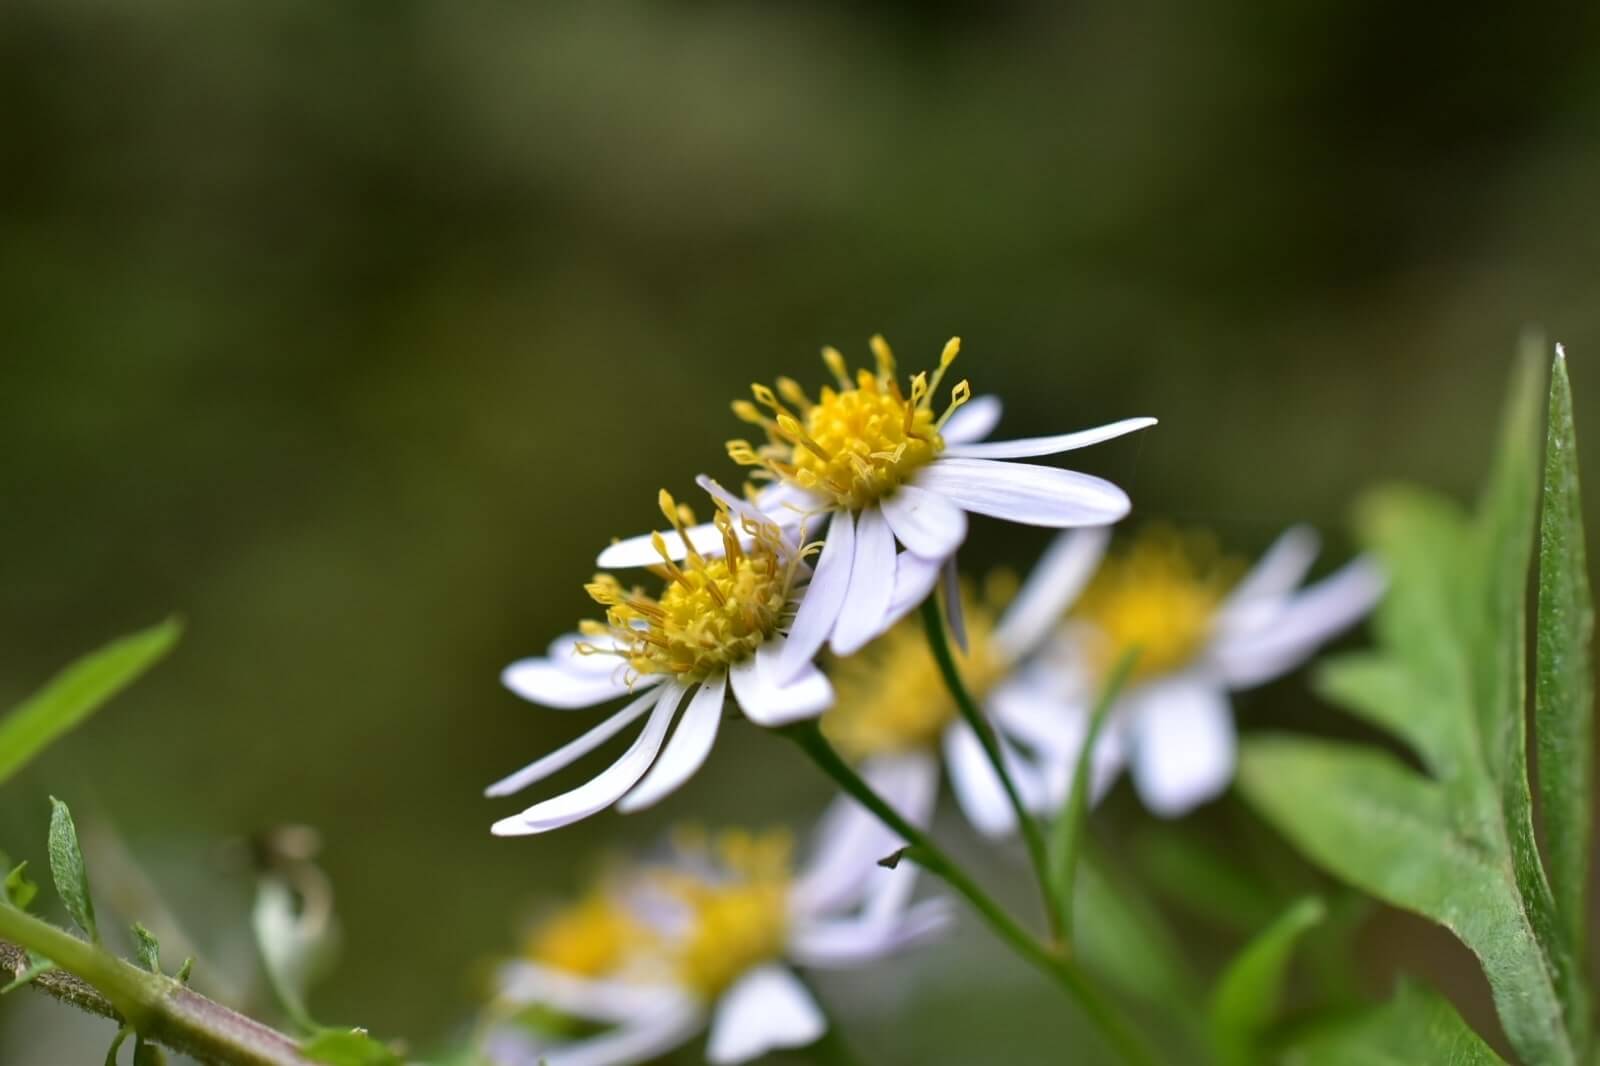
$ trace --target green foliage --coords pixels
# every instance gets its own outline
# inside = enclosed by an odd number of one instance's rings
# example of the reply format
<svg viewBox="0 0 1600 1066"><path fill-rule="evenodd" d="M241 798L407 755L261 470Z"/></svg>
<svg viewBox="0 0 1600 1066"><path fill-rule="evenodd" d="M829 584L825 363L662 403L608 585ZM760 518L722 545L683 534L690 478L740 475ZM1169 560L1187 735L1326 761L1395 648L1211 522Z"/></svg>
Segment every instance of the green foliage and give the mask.
<svg viewBox="0 0 1600 1066"><path fill-rule="evenodd" d="M1402 982L1393 1001L1363 1010L1352 1017L1317 1026L1291 1043L1279 1060L1285 1066L1418 1066L1504 1066L1503 1061L1462 1020L1450 1003L1431 989L1413 982Z"/></svg>
<svg viewBox="0 0 1600 1066"><path fill-rule="evenodd" d="M48 838L48 849L52 874L57 891L74 923L96 944L100 943L86 868L72 817L67 805L51 796L52 812Z"/></svg>
<svg viewBox="0 0 1600 1066"><path fill-rule="evenodd" d="M38 893L37 885L26 877L27 861L24 861L9 871L3 883L3 891L4 901L19 909L26 910Z"/></svg>
<svg viewBox="0 0 1600 1066"><path fill-rule="evenodd" d="M1086 852L1075 880L1076 908L1078 915L1076 947L1087 967L1126 994L1164 1007L1195 1002L1200 984L1177 941L1156 910L1109 873L1103 864Z"/></svg>
<svg viewBox="0 0 1600 1066"><path fill-rule="evenodd" d="M1278 1012L1290 962L1297 943L1305 933L1324 919L1328 910L1319 898L1308 897L1293 904L1239 953L1219 978L1211 999L1208 1019L1213 1048L1222 1066L1247 1066L1260 1060L1259 1042Z"/></svg>
<svg viewBox="0 0 1600 1066"><path fill-rule="evenodd" d="M143 968L152 973L161 974L160 959L160 949L158 939L140 923L135 923L132 927L132 932L135 938L138 961Z"/></svg>
<svg viewBox="0 0 1600 1066"><path fill-rule="evenodd" d="M306 1041L301 1048L303 1054L312 1061L330 1066L401 1066L403 1060L384 1044L371 1037L366 1031L359 1029L345 1030L329 1029L318 1033Z"/></svg>
<svg viewBox="0 0 1600 1066"><path fill-rule="evenodd" d="M78 725L165 656L178 640L182 626L175 618L116 641L72 663L32 697L0 719L0 784L5 782L51 743Z"/></svg>
<svg viewBox="0 0 1600 1066"><path fill-rule="evenodd" d="M1324 694L1410 745L1427 770L1424 774L1376 748L1302 738L1257 737L1241 753L1240 787L1255 807L1315 862L1383 901L1423 914L1450 929L1480 958L1506 1032L1522 1057L1538 1063L1572 1064L1585 1060L1590 1027L1574 919L1561 921L1535 845L1525 747L1525 592L1537 500L1538 367L1525 358L1516 376L1494 471L1475 518L1429 494L1397 489L1375 496L1363 510L1362 531L1388 569L1392 588L1375 619L1379 650L1329 662L1317 681ZM1562 706L1539 716L1541 738L1559 752L1556 824L1572 827L1573 788L1587 779L1587 754L1565 751L1573 736L1587 735L1589 709L1566 695ZM1573 582L1571 541L1578 540L1569 417L1559 415L1564 378L1557 372L1557 422L1552 424L1550 471L1574 487L1554 492L1567 510L1561 548L1544 554L1541 586ZM1540 646L1549 643L1566 671L1587 636L1570 612L1540 609ZM1565 878L1587 865L1587 840L1570 841ZM1542 737L1551 721L1559 737Z"/></svg>

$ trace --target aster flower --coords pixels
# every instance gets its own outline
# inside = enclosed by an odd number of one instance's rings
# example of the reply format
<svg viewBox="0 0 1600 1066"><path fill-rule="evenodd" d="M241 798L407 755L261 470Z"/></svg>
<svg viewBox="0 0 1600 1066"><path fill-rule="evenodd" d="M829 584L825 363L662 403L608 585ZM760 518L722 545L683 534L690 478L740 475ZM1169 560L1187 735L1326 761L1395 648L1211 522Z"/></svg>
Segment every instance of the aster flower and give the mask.
<svg viewBox="0 0 1600 1066"><path fill-rule="evenodd" d="M623 914L633 943L598 974L563 970L546 959L523 959L503 967L498 977L500 1009L538 1005L601 1027L595 1036L556 1041L502 1025L488 1041L488 1055L499 1066L615 1066L652 1060L685 1044L709 1025L707 1059L714 1064L743 1063L773 1050L810 1045L824 1034L828 1022L792 966L827 969L859 967L924 941L940 931L951 916L944 900L909 903L910 878L880 868L847 842L824 840L809 870L794 873L788 835L731 832L714 839L680 832L671 863L647 870L609 904Z"/></svg>
<svg viewBox="0 0 1600 1066"><path fill-rule="evenodd" d="M1233 779L1238 741L1228 693L1262 684L1296 668L1326 642L1358 622L1380 599L1385 580L1374 562L1360 557L1321 581L1300 587L1319 550L1315 532L1298 526L1287 531L1247 573L1243 565L1220 555L1211 539L1157 528L1143 533L1126 552L1108 557L1064 622L1045 668L1034 672L1014 691L1008 719L1055 753L1059 774L1069 777L1088 729L1090 713L1108 673L1129 648L1138 647L1139 654L1101 734L1093 761L1100 772L1128 765L1142 800L1156 814L1175 818L1220 794Z"/></svg>
<svg viewBox="0 0 1600 1066"><path fill-rule="evenodd" d="M959 808L978 831L994 837L1016 830L1016 813L974 729L962 716L941 675L917 619L907 619L856 655L831 666L838 699L820 721L825 736L874 788L911 823L924 827L930 821L943 765ZM1103 553L1109 534L1099 528L1074 531L1059 536L1019 590L1013 581L992 578L966 608L967 648L954 653L966 688L994 723L1006 768L1027 807L1040 810L1065 791L1056 762L1036 758L1037 729L1033 715L1010 713L1018 700L1029 699L1035 684L1017 682L1025 676L1027 659L1054 630L1064 610L1087 584ZM832 833L874 838L880 854L890 853L899 842L853 801L841 798ZM1056 735L1044 738L1052 752L1059 745Z"/></svg>
<svg viewBox="0 0 1600 1066"><path fill-rule="evenodd" d="M774 666L810 575L806 549L791 534L743 502L716 489L717 555L693 546L684 560L673 560L660 533L651 537L658 553L654 572L666 585L658 598L622 585L613 575L601 573L586 587L592 598L606 609L605 622L586 621L578 632L555 640L546 655L515 662L503 672L502 682L516 694L545 706L565 709L586 708L627 697L628 703L585 734L489 787L491 797L514 794L571 764L643 718L645 723L632 745L614 764L586 783L493 825L496 835L526 835L556 829L615 805L626 812L650 806L683 784L703 764L714 744L729 692L747 718L762 726L775 727L820 714L832 700L832 686L813 664L779 673ZM663 491L658 502L669 524L680 534L694 516Z"/></svg>
<svg viewBox="0 0 1600 1066"><path fill-rule="evenodd" d="M777 664L780 679L803 670L825 643L839 656L855 653L894 622L898 588L920 584L928 589L965 539L969 512L1051 529L1103 525L1122 519L1131 507L1125 492L1103 479L1068 470L1005 461L1063 453L1154 425L1155 419L1135 418L1069 434L980 444L999 419L1000 405L994 398L974 399L964 379L952 388L948 405L937 415L933 406L943 379L959 351L959 338L949 341L933 374L917 373L902 390L892 350L880 336L872 338L877 372L862 369L851 375L840 352L827 347L822 356L835 381L813 400L797 382L780 378L776 389L753 385L754 402L736 401L734 414L764 431L766 443L729 442L729 455L767 485L753 496L759 508L791 527L815 516L831 519L807 599L797 613L787 647ZM614 545L599 556L601 567L640 565L654 558L648 538L633 538ZM668 546L678 555L715 539L714 531L701 526Z"/></svg>

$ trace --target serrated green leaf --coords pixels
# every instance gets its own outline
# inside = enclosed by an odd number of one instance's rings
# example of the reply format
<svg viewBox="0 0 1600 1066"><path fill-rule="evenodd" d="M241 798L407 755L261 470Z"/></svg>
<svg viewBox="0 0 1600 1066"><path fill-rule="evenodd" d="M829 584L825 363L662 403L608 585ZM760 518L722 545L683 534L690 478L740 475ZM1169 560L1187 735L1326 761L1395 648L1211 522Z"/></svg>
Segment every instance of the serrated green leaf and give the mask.
<svg viewBox="0 0 1600 1066"><path fill-rule="evenodd" d="M158 939L140 923L135 923L132 927L132 932L135 938L138 961L143 968L152 973L161 974L160 959L160 949Z"/></svg>
<svg viewBox="0 0 1600 1066"><path fill-rule="evenodd" d="M1239 953L1222 974L1213 992L1208 1014L1213 1048L1223 1066L1250 1066L1260 1060L1259 1042L1280 1008L1287 972L1296 944L1307 931L1322 921L1328 912L1321 899L1309 897L1296 902Z"/></svg>
<svg viewBox="0 0 1600 1066"><path fill-rule="evenodd" d="M1279 1060L1285 1066L1420 1066L1505 1066L1504 1062L1464 1022L1450 1002L1430 989L1414 982L1403 982L1391 1002L1359 1012L1354 1016L1318 1026L1290 1043Z"/></svg>
<svg viewBox="0 0 1600 1066"><path fill-rule="evenodd" d="M181 624L174 618L160 624L116 641L72 663L32 697L0 719L0 784L5 782L46 747L79 724L156 663L174 646L181 632Z"/></svg>
<svg viewBox="0 0 1600 1066"><path fill-rule="evenodd" d="M4 995L29 985L40 976L54 969L54 964L48 959L29 950L28 954L29 965L10 982L0 989L0 995Z"/></svg>
<svg viewBox="0 0 1600 1066"><path fill-rule="evenodd" d="M52 874L57 891L73 921L96 944L100 943L86 868L72 817L67 805L51 796L52 814L48 839L48 849Z"/></svg>
<svg viewBox="0 0 1600 1066"><path fill-rule="evenodd" d="M8 872L3 884L4 900L20 910L26 910L37 895L38 890L37 885L26 876L28 861L24 861Z"/></svg>
<svg viewBox="0 0 1600 1066"><path fill-rule="evenodd" d="M360 1029L346 1030L331 1029L320 1032L302 1044L301 1051L311 1061L331 1066L402 1066L402 1060L389 1048Z"/></svg>
<svg viewBox="0 0 1600 1066"><path fill-rule="evenodd" d="M1536 650L1536 730L1540 788L1552 888L1568 943L1580 959L1586 954L1593 773L1593 663L1591 654L1594 614L1587 568L1571 390L1565 357L1558 347L1551 381L1540 537Z"/></svg>
<svg viewBox="0 0 1600 1066"><path fill-rule="evenodd" d="M1478 838L1460 822L1455 802L1445 789L1380 750L1365 746L1307 738L1256 736L1242 745L1238 783L1245 797L1315 862L1386 903L1422 914L1450 929L1482 962L1507 1034L1530 1062L1573 1064L1578 1060L1564 1026L1563 1010L1547 961L1522 905L1508 852L1499 838Z"/></svg>

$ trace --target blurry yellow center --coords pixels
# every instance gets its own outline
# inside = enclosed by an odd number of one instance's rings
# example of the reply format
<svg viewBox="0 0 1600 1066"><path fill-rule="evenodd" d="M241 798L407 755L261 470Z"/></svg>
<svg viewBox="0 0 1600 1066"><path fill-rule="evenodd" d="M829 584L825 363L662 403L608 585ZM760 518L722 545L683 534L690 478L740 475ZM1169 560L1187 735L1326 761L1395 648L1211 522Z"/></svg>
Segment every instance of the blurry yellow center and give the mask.
<svg viewBox="0 0 1600 1066"><path fill-rule="evenodd" d="M745 832L727 832L714 841L717 858L728 876L714 879L670 874L668 887L688 905L692 913L691 928L680 949L676 960L681 981L709 1000L716 997L750 969L783 956L788 932L788 897L791 881L792 841L787 833L780 831L758 835Z"/></svg>
<svg viewBox="0 0 1600 1066"><path fill-rule="evenodd" d="M645 937L642 929L607 893L597 891L582 900L550 915L537 925L528 936L524 951L530 960L562 972L584 977L601 977L617 971Z"/></svg>
<svg viewBox="0 0 1600 1066"><path fill-rule="evenodd" d="M651 569L667 584L659 598L652 598L638 588L626 589L611 574L600 573L585 587L594 600L607 608L606 623L583 622L580 631L590 637L611 637L617 650L594 644L579 644L580 654L615 654L624 659L633 675L665 674L686 681L697 681L751 656L760 645L772 637L793 609L790 596L801 554L787 546L776 526L747 519L738 520L744 532L755 538L752 544L741 546L732 515L720 503L715 521L722 534L724 553L709 559L692 548L683 562L672 562L661 534L653 535L661 563ZM661 510L680 535L695 518L663 491L660 496Z"/></svg>
<svg viewBox="0 0 1600 1066"><path fill-rule="evenodd" d="M830 742L850 760L920 750L937 744L944 731L959 713L928 646L921 622L913 616L900 623L855 656L837 662L832 672L836 693L836 703L824 716L820 725ZM992 638L998 603L1005 602L1015 582L1007 575L995 575L989 580L982 603L964 594L968 652L952 646L963 681L974 698L981 701L1005 675L1011 664L997 651Z"/></svg>
<svg viewBox="0 0 1600 1066"><path fill-rule="evenodd" d="M959 350L959 338L948 341L932 378L921 372L911 379L909 396L900 389L893 353L880 335L871 339L878 371L858 370L853 381L843 358L835 348L824 348L823 357L838 386L824 386L814 402L793 379L780 379L776 391L761 385L751 386L756 402L736 401L733 406L736 416L765 430L768 442L758 448L743 439L728 442L729 456L742 465L762 467L766 476L785 480L828 499L835 509L860 510L896 489L943 450L942 428L951 415L970 398L970 386L963 380L951 390L951 402L941 416L932 412L933 397Z"/></svg>
<svg viewBox="0 0 1600 1066"><path fill-rule="evenodd" d="M1070 615L1087 624L1088 650L1093 668L1102 676L1111 670L1129 648L1137 646L1140 651L1129 680L1143 680L1169 673L1190 663L1211 635L1217 609L1242 568L1235 561L1220 556L1212 539L1199 535L1183 536L1169 529L1157 528L1142 533L1125 553L1105 560Z"/></svg>

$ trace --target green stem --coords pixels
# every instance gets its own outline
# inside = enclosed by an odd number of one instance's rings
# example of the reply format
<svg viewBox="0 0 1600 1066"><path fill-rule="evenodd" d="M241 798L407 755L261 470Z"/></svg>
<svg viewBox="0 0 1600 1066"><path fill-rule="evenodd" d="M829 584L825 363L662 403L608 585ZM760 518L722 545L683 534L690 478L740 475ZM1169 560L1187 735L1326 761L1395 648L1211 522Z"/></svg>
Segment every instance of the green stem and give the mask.
<svg viewBox="0 0 1600 1066"><path fill-rule="evenodd" d="M780 728L780 732L798 745L815 764L847 793L909 844L903 855L946 882L971 905L992 931L1024 960L1051 979L1077 1001L1084 1012L1126 1062L1138 1066L1154 1066L1156 1060L1114 1006L1091 983L1073 961L1044 947L963 871L926 833L906 820L873 789L827 742L814 720Z"/></svg>
<svg viewBox="0 0 1600 1066"><path fill-rule="evenodd" d="M148 972L12 906L0 904L0 967L13 976L27 966L27 951L48 958L61 971L44 974L33 982L40 989L81 1009L115 1019L135 1029L144 1039L203 1062L242 1066L311 1066L294 1040L196 993L171 978Z"/></svg>
<svg viewBox="0 0 1600 1066"><path fill-rule="evenodd" d="M1094 752L1102 729L1139 656L1140 649L1136 646L1125 651L1106 680L1095 705L1078 755L1067 801L1054 826L1051 847L1050 881L1063 943L1071 946L1074 933L1074 888L1086 821Z"/></svg>
<svg viewBox="0 0 1600 1066"><path fill-rule="evenodd" d="M976 734L988 759L998 776L1018 822L1044 906L1052 940L1060 941L1062 931L1058 912L1051 891L1047 850L1042 830L1038 822L1022 801L1020 793L1005 766L999 742L987 717L970 694L961 677L950 646L936 596L930 594L922 605L921 612L928 643L947 687L963 718Z"/></svg>

